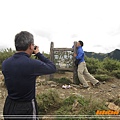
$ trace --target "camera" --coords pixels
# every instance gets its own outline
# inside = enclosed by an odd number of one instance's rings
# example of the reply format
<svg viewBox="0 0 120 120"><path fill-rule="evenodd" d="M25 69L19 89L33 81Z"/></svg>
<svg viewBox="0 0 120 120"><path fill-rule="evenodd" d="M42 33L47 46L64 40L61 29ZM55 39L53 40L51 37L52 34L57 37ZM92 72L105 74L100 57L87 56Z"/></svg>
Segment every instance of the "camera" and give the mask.
<svg viewBox="0 0 120 120"><path fill-rule="evenodd" d="M36 50L37 46L34 46L34 50Z"/></svg>
<svg viewBox="0 0 120 120"><path fill-rule="evenodd" d="M34 51L35 49L36 51L37 46L34 46ZM33 50L33 53L31 54L35 54Z"/></svg>

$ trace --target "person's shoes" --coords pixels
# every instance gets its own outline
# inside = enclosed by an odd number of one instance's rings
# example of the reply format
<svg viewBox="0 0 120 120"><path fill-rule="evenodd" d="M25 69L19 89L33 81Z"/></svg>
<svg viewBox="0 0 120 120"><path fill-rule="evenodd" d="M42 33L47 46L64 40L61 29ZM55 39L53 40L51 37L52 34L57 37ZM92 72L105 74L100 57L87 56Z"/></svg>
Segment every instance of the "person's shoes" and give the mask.
<svg viewBox="0 0 120 120"><path fill-rule="evenodd" d="M98 82L93 86L96 87L100 86L100 82Z"/></svg>

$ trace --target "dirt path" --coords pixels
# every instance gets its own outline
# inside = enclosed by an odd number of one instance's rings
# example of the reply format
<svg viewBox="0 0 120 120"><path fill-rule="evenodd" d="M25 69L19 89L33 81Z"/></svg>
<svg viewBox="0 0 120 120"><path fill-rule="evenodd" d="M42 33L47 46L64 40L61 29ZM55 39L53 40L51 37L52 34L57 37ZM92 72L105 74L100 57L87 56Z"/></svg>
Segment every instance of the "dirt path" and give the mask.
<svg viewBox="0 0 120 120"><path fill-rule="evenodd" d="M99 100L101 101L105 100L103 101L108 101L108 100L110 101L115 98L119 96L120 98L120 79L114 79L110 80L106 82L100 82L101 84L98 88L94 88L90 83L88 80L88 82L90 87L87 89L80 89L79 86L73 87L72 87L69 89L62 89L62 85L57 84L55 87L54 83L55 84L54 82L49 85L42 85L42 84L39 86L37 86L37 93L40 94L46 90L51 88L55 90L57 90L57 91L61 97L65 98L66 97L67 97L72 94L78 94L83 96L86 97L90 98L90 97L99 101ZM68 73L64 74L57 74L56 73L55 78L60 78L65 77L72 80L71 77L72 79L72 73Z"/></svg>
<svg viewBox="0 0 120 120"><path fill-rule="evenodd" d="M120 96L120 80L118 79L112 79L114 80L110 80L106 82L100 82L101 84L98 88L94 88L89 82L89 86L91 86L87 89L80 89L79 86L75 86L74 88L74 85L70 85L73 86L69 89L64 89L63 90L62 85L57 85L56 87L53 85L43 85L37 86L37 93L40 94L44 92L45 90L52 89L56 90L60 95L61 97L65 98L71 95L72 94L78 94L87 98L90 98L95 99L99 101L111 101L115 98L119 96ZM54 84L53 82L52 84Z"/></svg>

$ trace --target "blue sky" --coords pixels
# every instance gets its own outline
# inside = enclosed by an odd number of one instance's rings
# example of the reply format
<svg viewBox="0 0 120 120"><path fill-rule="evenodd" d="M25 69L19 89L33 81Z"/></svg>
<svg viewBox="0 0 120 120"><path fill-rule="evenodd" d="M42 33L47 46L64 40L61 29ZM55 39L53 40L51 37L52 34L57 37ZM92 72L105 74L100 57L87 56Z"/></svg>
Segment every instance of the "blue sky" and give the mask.
<svg viewBox="0 0 120 120"><path fill-rule="evenodd" d="M87 51L105 53L113 51L115 49L120 49L120 18L119 14L120 8L120 1L118 0L0 0L0 34L0 44L0 49L3 48L10 47L14 49L14 36L19 32L25 30L30 32L34 35L35 43L35 44L39 46L41 53L42 51L49 52L50 46L50 42L53 41L55 45L55 47L66 47L70 48L73 44L74 41L82 40L84 43L84 50Z"/></svg>

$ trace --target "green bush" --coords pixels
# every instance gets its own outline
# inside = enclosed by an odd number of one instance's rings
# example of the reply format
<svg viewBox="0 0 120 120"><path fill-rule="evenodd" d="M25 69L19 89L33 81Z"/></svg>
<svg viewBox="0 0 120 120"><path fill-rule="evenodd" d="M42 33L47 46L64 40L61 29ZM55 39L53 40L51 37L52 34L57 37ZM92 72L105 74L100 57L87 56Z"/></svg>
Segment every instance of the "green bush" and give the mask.
<svg viewBox="0 0 120 120"><path fill-rule="evenodd" d="M87 57L85 58L87 67L89 72L92 74L96 74L96 70L100 67L100 63L98 59L93 58L89 58Z"/></svg>
<svg viewBox="0 0 120 120"><path fill-rule="evenodd" d="M113 71L112 71L111 75L116 77L116 78L120 79L120 70L115 70Z"/></svg>
<svg viewBox="0 0 120 120"><path fill-rule="evenodd" d="M109 71L105 70L107 69L100 68L96 70L96 74L109 74Z"/></svg>
<svg viewBox="0 0 120 120"><path fill-rule="evenodd" d="M95 115L97 110L107 110L107 108L104 103L103 101L103 103L99 102L93 101L90 99L85 98L80 96L74 95L72 95L66 99L62 102L62 104L59 109L54 113L57 115ZM76 107L74 109L74 104L77 103Z"/></svg>
<svg viewBox="0 0 120 120"><path fill-rule="evenodd" d="M66 97L63 101L63 99L59 98L59 96L57 92L52 90L48 90L48 91L40 95L37 95L38 111L39 115L49 114L56 115L56 118L57 120L61 119L60 120L62 119L58 117L57 116L61 115L65 116L63 115L96 115L96 111L99 110L108 110L108 108L106 107L104 102L101 103L101 102L94 100L92 100L90 96L90 98L85 98L81 96L77 95L72 95L67 98ZM72 118L68 117L70 118L62 118L65 120L74 120L74 118L70 117ZM117 100L116 102L118 102Z"/></svg>
<svg viewBox="0 0 120 120"><path fill-rule="evenodd" d="M0 70L1 68L2 62L6 59L12 56L12 55L16 52L11 49L12 48L9 49L8 47L7 49L1 50L0 53Z"/></svg>
<svg viewBox="0 0 120 120"><path fill-rule="evenodd" d="M103 62L103 68L110 72L112 72L114 70L120 70L120 61L114 60L109 58L105 58Z"/></svg>
<svg viewBox="0 0 120 120"><path fill-rule="evenodd" d="M100 81L106 81L114 78L106 74L102 74L100 75L94 75L94 77Z"/></svg>
<svg viewBox="0 0 120 120"><path fill-rule="evenodd" d="M37 95L36 99L37 98L38 107L38 111L40 115L46 114L47 112L53 110L51 109L55 109L58 108L60 104L60 100L59 96L57 92L53 90L48 90L48 91L40 95Z"/></svg>
<svg viewBox="0 0 120 120"><path fill-rule="evenodd" d="M117 77L119 80L120 78L120 71L119 73L120 67L120 61L115 60L108 58L106 58L102 61L99 60L94 58L85 57L86 64L89 72L92 74L97 74L102 76L103 77L102 75L105 74L104 76L104 78L101 78L103 79L105 78L106 79L108 78L106 77L105 76L106 75ZM10 48L6 48L8 49L1 50L0 53L0 68L1 70L1 65L4 60L12 56L15 52L15 51ZM65 79L67 78L64 78L56 80L57 82L62 83L62 81L65 81L64 84L68 84L71 82L68 80ZM46 57L50 58L50 55L45 53L43 53ZM32 54L31 58L35 58L34 54L33 56Z"/></svg>

